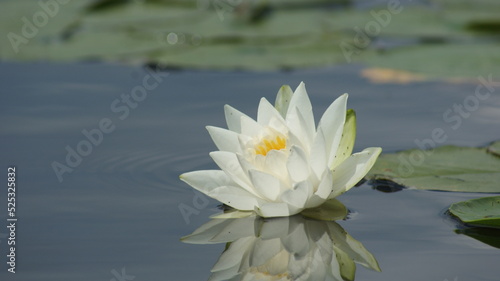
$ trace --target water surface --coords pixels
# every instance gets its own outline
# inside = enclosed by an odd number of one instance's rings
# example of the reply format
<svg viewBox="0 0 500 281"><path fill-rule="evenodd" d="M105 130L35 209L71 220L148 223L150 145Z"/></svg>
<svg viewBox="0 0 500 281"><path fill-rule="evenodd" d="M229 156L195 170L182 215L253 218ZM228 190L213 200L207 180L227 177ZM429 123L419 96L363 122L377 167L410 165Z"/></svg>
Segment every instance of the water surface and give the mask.
<svg viewBox="0 0 500 281"><path fill-rule="evenodd" d="M317 119L336 97L345 92L350 93L348 106L357 110L358 130L355 151L371 146L381 146L385 153L415 147L415 140L429 139L434 128L443 128L447 136L446 144L478 146L499 138L500 100L497 91L454 130L442 114L475 92L476 83L425 82L406 84L373 84L359 76L360 67L355 65L333 68L287 72L251 73L171 71L161 77L162 81L126 114L121 94L128 94L151 73L141 68L100 64L24 64L2 63L0 67L2 85L0 159L4 168L14 164L18 170L18 188L17 271L15 275L6 273L6 239L0 235L0 277L11 280L118 280L116 274L124 271L136 280L207 280L210 270L223 250L223 245L192 245L180 243L179 238L192 232L218 210L216 201L206 199L178 180L178 174L192 170L217 168L208 155L215 147L204 127L208 125L224 126L223 104L229 104L254 117L261 96L273 101L280 86L287 83L294 88L303 80L306 84ZM357 280L498 280L499 250L463 235L454 234L455 223L442 214L451 203L481 196L474 194L405 190L394 193L383 193L364 184L339 198L352 212L349 220L339 222L341 226L376 256L382 270L381 274L358 266ZM68 146L74 150L85 137L81 130L92 131L107 117L115 129L103 135L102 141L69 173L64 173L60 183L52 166L54 161L65 164ZM194 209L193 215L183 216L179 210L187 206ZM3 206L0 217L5 222L7 208ZM0 177L6 183L6 170ZM5 191L0 196L5 205Z"/></svg>

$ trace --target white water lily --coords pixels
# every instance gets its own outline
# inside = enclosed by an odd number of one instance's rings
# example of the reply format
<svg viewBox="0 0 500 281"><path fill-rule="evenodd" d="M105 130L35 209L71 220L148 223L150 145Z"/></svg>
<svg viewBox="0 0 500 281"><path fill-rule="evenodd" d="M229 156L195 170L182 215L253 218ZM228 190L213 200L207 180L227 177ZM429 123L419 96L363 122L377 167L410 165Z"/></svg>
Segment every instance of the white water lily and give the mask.
<svg viewBox="0 0 500 281"><path fill-rule="evenodd" d="M337 281L354 280L356 268L355 263L376 271L381 271L374 256L358 241L351 236L338 224L332 221L321 221L306 219L298 215L284 218L264 219L254 216L236 219L213 219L199 228L190 235L182 238L183 243L202 244L227 243L226 248L211 271L210 281L235 280L245 281L255 280L320 281L333 280Z"/></svg>
<svg viewBox="0 0 500 281"><path fill-rule="evenodd" d="M368 148L358 153L352 154L356 131L356 123L354 111L346 111L347 94L342 95L333 102L324 113L316 129L311 103L307 94L304 83L301 83L293 93L289 86L283 86L278 93L275 107L263 97L260 102L256 121L229 105L225 105L225 113L228 129L209 126L207 128L218 150L209 154L222 170L207 170L184 173L180 178L194 188L227 205L241 211L254 211L262 217L278 217L294 215L306 209L320 206L326 201L342 194L359 182L372 167L381 151L381 148Z"/></svg>

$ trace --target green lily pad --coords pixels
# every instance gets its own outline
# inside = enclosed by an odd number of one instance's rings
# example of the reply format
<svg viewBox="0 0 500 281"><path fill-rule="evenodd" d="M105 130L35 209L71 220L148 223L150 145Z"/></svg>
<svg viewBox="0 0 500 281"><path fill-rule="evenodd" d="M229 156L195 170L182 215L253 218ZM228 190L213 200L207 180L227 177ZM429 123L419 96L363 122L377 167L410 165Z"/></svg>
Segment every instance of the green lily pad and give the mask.
<svg viewBox="0 0 500 281"><path fill-rule="evenodd" d="M487 148L478 148L451 146L444 146L429 150L423 150L413 149L390 154L384 154L379 157L375 165L367 175L366 178L370 180L389 180L406 187L427 190L432 190L466 192L477 192L500 193L500 158L488 152Z"/></svg>
<svg viewBox="0 0 500 281"><path fill-rule="evenodd" d="M465 1L435 0L435 5L400 5L401 11L389 15L387 5L372 5L370 9L354 8L351 0L276 0L272 1L154 0L89 0L73 1L53 7L45 22L39 23L40 27L24 36L25 18L30 21L43 19L44 12L39 1L25 0L2 0L0 4L0 31L8 35L7 40L0 41L0 60L31 60L72 61L93 60L159 64L166 67L204 69L229 69L272 70L341 65L352 61L373 66L408 71L432 78L459 77L476 77L478 73L500 73L499 31L500 23L497 18L500 8L497 2L489 0ZM377 32L367 37L366 33L370 27ZM359 46L361 36L364 43Z"/></svg>
<svg viewBox="0 0 500 281"><path fill-rule="evenodd" d="M469 200L455 203L450 206L449 211L463 222L467 224L475 226L488 227L500 228L500 196L496 196L492 197L487 197Z"/></svg>
<svg viewBox="0 0 500 281"><path fill-rule="evenodd" d="M348 213L346 206L336 199L332 199L327 201L322 205L315 208L307 209L301 212L302 215L306 217L318 220L328 221L332 221L345 219Z"/></svg>
<svg viewBox="0 0 500 281"><path fill-rule="evenodd" d="M357 61L373 66L390 68L423 74L429 77L435 78L456 77L476 77L477 73L481 73L480 69L488 69L495 73L500 72L500 52L498 52L500 44L482 43L471 43L454 45L446 44L430 44L418 46L404 47L385 51L381 54L373 50L362 53Z"/></svg>
<svg viewBox="0 0 500 281"><path fill-rule="evenodd" d="M500 141L498 141L493 143L487 148L488 152L495 155L500 156Z"/></svg>

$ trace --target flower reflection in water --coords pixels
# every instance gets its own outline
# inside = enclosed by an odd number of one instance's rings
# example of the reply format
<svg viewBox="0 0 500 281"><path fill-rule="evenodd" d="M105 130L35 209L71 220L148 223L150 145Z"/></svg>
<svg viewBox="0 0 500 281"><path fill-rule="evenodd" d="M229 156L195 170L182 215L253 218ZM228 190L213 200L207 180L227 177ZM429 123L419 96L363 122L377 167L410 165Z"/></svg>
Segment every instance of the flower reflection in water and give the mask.
<svg viewBox="0 0 500 281"><path fill-rule="evenodd" d="M374 270L381 271L373 255L358 241L353 238L337 222L313 220L297 215L290 217L264 219L257 216L252 216L243 218L213 219L182 239L184 243L202 244L227 243L226 248L212 269L212 274L209 280L308 280L314 281L329 280L354 280L355 272L357 263Z"/></svg>

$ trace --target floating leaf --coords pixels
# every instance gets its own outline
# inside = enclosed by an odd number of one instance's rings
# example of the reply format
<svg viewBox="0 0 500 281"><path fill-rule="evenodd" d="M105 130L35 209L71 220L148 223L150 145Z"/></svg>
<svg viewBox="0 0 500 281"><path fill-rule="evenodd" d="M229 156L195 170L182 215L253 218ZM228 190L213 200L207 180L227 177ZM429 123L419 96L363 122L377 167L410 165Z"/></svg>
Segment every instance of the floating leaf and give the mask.
<svg viewBox="0 0 500 281"><path fill-rule="evenodd" d="M429 77L435 78L458 77L477 77L477 73L496 73L500 72L500 59L499 44L481 43L471 43L467 44L430 44L426 45L397 48L381 52L373 50L368 50L361 54L362 57L358 61L366 63L373 66L384 68L392 68L418 74L424 74Z"/></svg>
<svg viewBox="0 0 500 281"><path fill-rule="evenodd" d="M0 31L9 36L0 43L0 60L82 61L86 60L117 61L131 63L148 63L177 68L274 70L337 65L353 61L381 68L395 69L409 73L384 73L399 81L431 77L441 79L447 77L476 77L478 73L500 73L500 58L498 34L500 5L495 1L481 0L473 2L437 0L435 5L400 5L391 9L386 5L369 4L371 9L354 8L351 0L300 0L248 1L178 0L80 0L58 5L34 32L22 35L26 19L32 21L35 14L43 21L41 2L29 0L2 0L0 4ZM368 73L379 77L381 73Z"/></svg>
<svg viewBox="0 0 500 281"><path fill-rule="evenodd" d="M376 180L390 180L396 183L404 186L418 189L447 191L500 193L500 158L488 152L486 148L478 148L451 146L444 146L430 150L423 150L413 149L390 154L382 154L378 159L375 165L367 175L367 179Z"/></svg>
<svg viewBox="0 0 500 281"><path fill-rule="evenodd" d="M498 141L493 143L487 148L488 152L498 156L500 156L500 141Z"/></svg>
<svg viewBox="0 0 500 281"><path fill-rule="evenodd" d="M335 199L327 201L322 205L315 208L307 209L301 212L303 216L311 218L318 220L329 221L341 220L346 218L348 211L346 207L339 201Z"/></svg>
<svg viewBox="0 0 500 281"><path fill-rule="evenodd" d="M500 228L500 196L496 196L492 197L487 197L469 200L455 203L450 206L449 211L463 222L470 225L476 226L489 227Z"/></svg>
<svg viewBox="0 0 500 281"><path fill-rule="evenodd" d="M253 212L245 211L241 211L233 209L226 212L221 213L210 216L210 218L215 219L222 219L239 218L243 218L248 217L255 214Z"/></svg>

